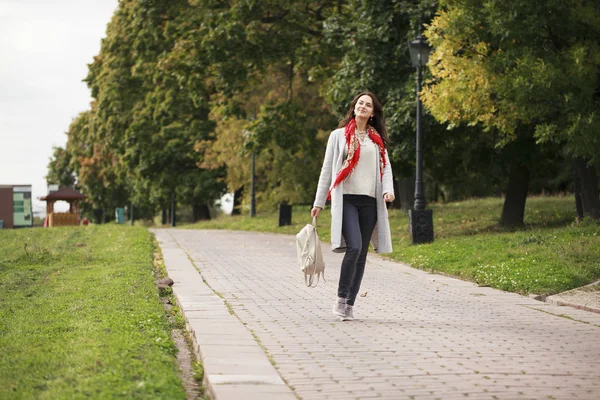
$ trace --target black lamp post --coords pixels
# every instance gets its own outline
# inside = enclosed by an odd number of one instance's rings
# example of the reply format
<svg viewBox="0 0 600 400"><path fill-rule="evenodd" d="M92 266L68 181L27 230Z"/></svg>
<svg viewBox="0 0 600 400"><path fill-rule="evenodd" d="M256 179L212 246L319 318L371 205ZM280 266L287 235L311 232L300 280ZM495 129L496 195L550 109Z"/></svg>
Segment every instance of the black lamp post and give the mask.
<svg viewBox="0 0 600 400"><path fill-rule="evenodd" d="M433 232L433 225L432 210L425 208L426 204L424 195L422 169L423 167L423 157L422 153L423 141L421 129L421 106L420 95L422 79L422 67L426 65L429 57L430 49L429 45L420 34L416 39L409 43L409 47L412 64L417 70L416 123L416 172L414 209L409 210L409 222L412 241L413 244L428 243L433 242L434 237Z"/></svg>

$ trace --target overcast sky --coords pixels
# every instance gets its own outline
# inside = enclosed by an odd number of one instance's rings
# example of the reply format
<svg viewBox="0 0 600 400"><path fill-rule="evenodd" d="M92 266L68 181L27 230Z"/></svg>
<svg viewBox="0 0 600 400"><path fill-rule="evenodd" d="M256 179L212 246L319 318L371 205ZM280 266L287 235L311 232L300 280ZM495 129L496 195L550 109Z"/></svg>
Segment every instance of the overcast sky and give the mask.
<svg viewBox="0 0 600 400"><path fill-rule="evenodd" d="M34 211L45 208L45 203L37 201L38 197L44 196L47 192L45 180L48 162L53 152L53 146L66 146L66 132L71 121L82 111L89 109L90 92L83 80L87 74L87 66L99 52L101 39L105 36L106 26L118 5L118 0L0 0L0 184L33 184Z"/></svg>

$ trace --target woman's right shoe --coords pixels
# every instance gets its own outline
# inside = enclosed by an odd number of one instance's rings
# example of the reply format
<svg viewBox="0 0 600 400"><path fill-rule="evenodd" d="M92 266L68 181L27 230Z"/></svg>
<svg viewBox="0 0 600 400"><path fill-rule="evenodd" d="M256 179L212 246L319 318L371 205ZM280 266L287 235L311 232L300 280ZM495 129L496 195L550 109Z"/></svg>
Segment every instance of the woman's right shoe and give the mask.
<svg viewBox="0 0 600 400"><path fill-rule="evenodd" d="M353 313L353 305L349 305L347 304L346 303L344 317L343 315L342 321L350 321L354 320Z"/></svg>
<svg viewBox="0 0 600 400"><path fill-rule="evenodd" d="M339 317L344 318L346 314L346 299L339 296L333 306L333 310L332 311L334 315Z"/></svg>

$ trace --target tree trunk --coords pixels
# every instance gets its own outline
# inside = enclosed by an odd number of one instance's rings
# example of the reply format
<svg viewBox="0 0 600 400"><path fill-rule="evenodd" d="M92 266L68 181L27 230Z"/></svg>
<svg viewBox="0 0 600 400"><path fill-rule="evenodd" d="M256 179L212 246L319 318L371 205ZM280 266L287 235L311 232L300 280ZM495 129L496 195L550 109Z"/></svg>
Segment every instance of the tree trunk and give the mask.
<svg viewBox="0 0 600 400"><path fill-rule="evenodd" d="M94 222L97 224L102 224L103 222L103 211L104 210L96 208L98 209L94 209L93 213L94 217Z"/></svg>
<svg viewBox="0 0 600 400"><path fill-rule="evenodd" d="M511 165L508 185L500 222L500 225L509 227L522 225L524 220L524 213L530 176L529 168L519 160L514 160Z"/></svg>
<svg viewBox="0 0 600 400"><path fill-rule="evenodd" d="M415 177L413 176L411 177L398 179L397 183L397 187L398 199L400 207L403 211L406 211L413 208L414 201L415 187Z"/></svg>
<svg viewBox="0 0 600 400"><path fill-rule="evenodd" d="M576 159L574 158L572 163L573 167L574 187L575 204L577 219L580 220L584 218L583 205L582 206L581 191L582 191L581 186L581 179L578 173L577 168Z"/></svg>
<svg viewBox="0 0 600 400"><path fill-rule="evenodd" d="M170 216L170 223L172 227L176 227L176 196L174 191L171 195L171 204L170 211L171 209Z"/></svg>
<svg viewBox="0 0 600 400"><path fill-rule="evenodd" d="M208 205L204 204L194 204L193 207L193 218L194 222L201 220L210 220L211 218L209 209Z"/></svg>
<svg viewBox="0 0 600 400"><path fill-rule="evenodd" d="M242 186L234 192L233 205L231 215L241 215L241 204L243 196L243 186Z"/></svg>
<svg viewBox="0 0 600 400"><path fill-rule="evenodd" d="M573 161L575 180L575 186L576 208L578 207L577 202L580 203L581 210L577 208L578 214L578 218L589 217L596 219L600 219L600 200L598 184L598 178L595 166L591 166L583 159L576 156Z"/></svg>
<svg viewBox="0 0 600 400"><path fill-rule="evenodd" d="M162 225L166 225L168 220L168 210L165 208L162 209L161 221Z"/></svg>

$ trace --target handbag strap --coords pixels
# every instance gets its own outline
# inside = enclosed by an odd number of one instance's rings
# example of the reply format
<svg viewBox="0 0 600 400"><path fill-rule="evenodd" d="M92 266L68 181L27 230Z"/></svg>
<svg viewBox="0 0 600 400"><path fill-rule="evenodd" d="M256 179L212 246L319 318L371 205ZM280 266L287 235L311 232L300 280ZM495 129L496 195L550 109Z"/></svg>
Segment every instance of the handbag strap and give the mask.
<svg viewBox="0 0 600 400"><path fill-rule="evenodd" d="M316 249L315 252L314 269L312 274L308 273L305 273L305 283L307 287L316 287L318 284L320 280L320 274L316 274L317 265L316 264ZM313 217L312 220L312 224L316 231L317 220L317 217ZM315 275L317 275L317 281L313 286Z"/></svg>

